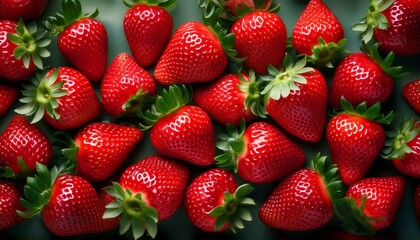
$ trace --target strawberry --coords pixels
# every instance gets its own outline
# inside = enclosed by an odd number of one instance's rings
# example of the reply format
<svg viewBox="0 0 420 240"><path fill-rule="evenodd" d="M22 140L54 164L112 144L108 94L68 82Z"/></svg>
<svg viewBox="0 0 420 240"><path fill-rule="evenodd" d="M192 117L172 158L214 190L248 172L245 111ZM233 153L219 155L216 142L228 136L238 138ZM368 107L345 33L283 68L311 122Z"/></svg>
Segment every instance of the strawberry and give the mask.
<svg viewBox="0 0 420 240"><path fill-rule="evenodd" d="M289 57L285 58L284 70L279 70L270 65L269 68L269 74L260 78L268 83L261 93L266 95L266 109L268 113L280 126L293 135L303 140L311 142L318 142L322 136L326 117L327 103L327 86L326 81L321 73L316 69L305 67L306 63L305 59L300 60L294 65Z"/></svg>
<svg viewBox="0 0 420 240"><path fill-rule="evenodd" d="M12 20L0 20L0 49L2 49L0 56L0 77L12 81L20 81L28 77L35 72L36 68L43 69L43 64L41 58L49 57L50 55L49 51L45 48L52 42L46 38L47 31L38 28L36 22L32 22L26 26L23 20L16 22Z"/></svg>
<svg viewBox="0 0 420 240"><path fill-rule="evenodd" d="M362 52L352 53L342 60L335 70L330 90L329 100L329 104L335 108L340 107L340 100L342 96L344 97L355 106L365 101L369 107L377 102L383 102L389 98L394 88L394 84L393 79L397 79L402 77L407 74L404 73L401 66L392 66L394 55L391 51L383 60L380 56L378 50L378 44L376 44L371 48L364 45Z"/></svg>
<svg viewBox="0 0 420 240"><path fill-rule="evenodd" d="M361 22L353 26L353 30L361 32L362 40L365 42L369 42L373 37L380 45L381 50L388 52L393 52L397 55L415 55L420 53L420 47L418 44L418 39L420 39L420 3L416 0L391 0L387 1L383 0L371 0L369 7L366 13L366 17L361 20Z"/></svg>
<svg viewBox="0 0 420 240"><path fill-rule="evenodd" d="M0 134L0 167L9 167L17 175L21 175L25 176L30 174L35 171L36 163L41 163L47 166L51 161L53 156L52 147L48 138L37 126L29 123L24 117L16 115L10 120L3 133Z"/></svg>
<svg viewBox="0 0 420 240"><path fill-rule="evenodd" d="M417 219L418 223L420 223L420 184L418 184L415 190L414 197L414 206L415 212Z"/></svg>
<svg viewBox="0 0 420 240"><path fill-rule="evenodd" d="M346 53L344 47L346 44L346 40L344 37L344 31L343 27L339 21L326 5L324 4L323 0L311 0L301 14L294 27L292 33L292 46L298 53L307 55L310 62L314 63L320 66L326 66L332 68L332 62L338 55Z"/></svg>
<svg viewBox="0 0 420 240"><path fill-rule="evenodd" d="M90 14L83 14L81 4L79 0L61 0L62 7L62 11L52 16L48 17L44 23L47 29L51 31L51 35L58 36L57 42L59 50L66 59L80 71L90 80L96 82L100 81L104 73L106 68L108 41L107 31L103 23L96 19L99 13L98 10Z"/></svg>
<svg viewBox="0 0 420 240"><path fill-rule="evenodd" d="M204 110L196 106L186 105L191 99L191 90L184 85L179 86L173 85L166 89L164 89L161 95L157 97L155 103L150 109L144 112L139 111L139 117L143 119L140 124L144 130L151 128L150 135L151 143L158 152L168 157L185 161L202 166L207 166L214 163L215 151L215 135L213 126L210 118Z"/></svg>
<svg viewBox="0 0 420 240"><path fill-rule="evenodd" d="M341 193L341 182L337 172L337 167L333 164L327 164L325 155L322 158L319 153L313 158L313 163L314 169L308 169L304 168L296 171L281 181L262 205L259 211L260 220L265 224L271 227L288 231L302 231L311 230L322 227L332 219L334 212L334 206L340 197Z"/></svg>
<svg viewBox="0 0 420 240"><path fill-rule="evenodd" d="M337 164L339 172L344 183L349 185L361 179L365 174L371 165L378 156L386 140L386 134L381 124L389 124L395 115L391 112L386 116L380 114L380 103L377 103L368 108L365 102L354 108L349 102L342 98L342 104L343 110L329 120L326 131L326 136L328 145L331 155L332 161Z"/></svg>
<svg viewBox="0 0 420 240"><path fill-rule="evenodd" d="M35 114L32 123L37 122L43 118L48 123L55 128L59 130L68 130L78 128L95 119L101 114L102 110L101 104L91 84L83 74L73 68L67 67L61 67L52 69L45 74L36 74L36 77L32 79L31 84L26 84L23 93L24 97L19 100L25 105L14 110L21 115L29 116Z"/></svg>
<svg viewBox="0 0 420 240"><path fill-rule="evenodd" d="M208 232L220 232L225 231L229 228L235 233L237 228L241 229L244 228L243 221L252 221L252 215L246 206L256 204L253 200L247 196L253 189L249 184L245 184L238 187L238 185L233 175L225 170L216 168L212 168L202 173L193 180L186 190L184 200L184 208L191 222L200 230Z"/></svg>
<svg viewBox="0 0 420 240"><path fill-rule="evenodd" d="M415 111L420 114L420 79L415 79L417 80L414 80L405 84L402 89L402 93L404 98Z"/></svg>
<svg viewBox="0 0 420 240"><path fill-rule="evenodd" d="M157 235L157 223L170 218L181 205L184 192L189 176L189 169L181 163L166 158L158 155L152 155L132 165L125 170L118 183L114 182L112 186L104 188L109 194L117 199L113 202L109 203L106 207L107 209L103 217L106 219L111 219L121 217L119 233L123 234L131 228L135 240L139 238L146 232L153 238Z"/></svg>
<svg viewBox="0 0 420 240"><path fill-rule="evenodd" d="M137 128L109 123L97 123L99 122L89 124L84 127L75 135L73 140L68 136L66 136L69 147L62 149L62 154L68 158L75 168L78 175L91 182L96 182L108 179L122 164L131 152L143 137L143 133L139 130Z"/></svg>
<svg viewBox="0 0 420 240"><path fill-rule="evenodd" d="M168 11L172 10L175 6L175 0L154 0L148 1L130 0L124 0L124 2L130 9L125 13L123 24L124 32L132 54L140 66L148 66L156 62L164 50L172 34L173 22L172 17Z"/></svg>
<svg viewBox="0 0 420 240"><path fill-rule="evenodd" d="M156 85L154 80L150 74L136 63L132 57L125 53L120 53L110 64L105 73L101 83L101 91L102 101L105 111L109 114L114 116L126 113L138 112L136 111L145 104L147 97L154 96L156 92Z"/></svg>
<svg viewBox="0 0 420 240"><path fill-rule="evenodd" d="M14 184L10 182L0 181L0 230L4 230L9 228L25 220L17 214L15 210L23 210L23 208L19 202L20 198L22 197L22 193L20 189Z"/></svg>
<svg viewBox="0 0 420 240"><path fill-rule="evenodd" d="M221 141L217 143L217 147L225 152L215 158L216 164L220 167L227 168L228 170L233 169L243 179L248 182L255 183L267 183L275 181L286 176L300 168L305 162L305 157L304 153L298 145L293 142L274 126L268 123L262 122L255 122L246 128L243 120L239 131L231 125L227 125L227 135L220 135Z"/></svg>
<svg viewBox="0 0 420 240"><path fill-rule="evenodd" d="M382 152L381 156L392 161L397 170L406 175L416 178L420 178L420 121L408 118L401 125L400 129L396 131L388 133L389 140L385 142L385 147Z"/></svg>
<svg viewBox="0 0 420 240"><path fill-rule="evenodd" d="M0 116L6 114L17 98L19 94L19 92L17 88L15 87L3 84L0 83Z"/></svg>
<svg viewBox="0 0 420 240"><path fill-rule="evenodd" d="M26 21L35 19L41 16L49 0L0 0L0 19L18 20L21 18Z"/></svg>

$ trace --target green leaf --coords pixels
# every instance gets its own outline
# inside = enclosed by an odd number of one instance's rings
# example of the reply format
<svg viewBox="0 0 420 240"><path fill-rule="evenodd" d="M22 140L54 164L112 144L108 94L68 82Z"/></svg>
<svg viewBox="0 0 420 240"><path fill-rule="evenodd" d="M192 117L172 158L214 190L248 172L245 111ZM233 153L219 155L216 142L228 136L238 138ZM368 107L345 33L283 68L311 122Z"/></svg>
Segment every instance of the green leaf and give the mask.
<svg viewBox="0 0 420 240"><path fill-rule="evenodd" d="M123 211L123 207L122 209L121 206L117 208L110 208L108 204L107 207L107 208L105 212L104 213L103 217L104 219L115 218L119 216L120 216Z"/></svg>
<svg viewBox="0 0 420 240"><path fill-rule="evenodd" d="M139 219L133 218L132 221L132 230L134 238L134 239L138 239L142 236L144 235L146 229L144 223Z"/></svg>

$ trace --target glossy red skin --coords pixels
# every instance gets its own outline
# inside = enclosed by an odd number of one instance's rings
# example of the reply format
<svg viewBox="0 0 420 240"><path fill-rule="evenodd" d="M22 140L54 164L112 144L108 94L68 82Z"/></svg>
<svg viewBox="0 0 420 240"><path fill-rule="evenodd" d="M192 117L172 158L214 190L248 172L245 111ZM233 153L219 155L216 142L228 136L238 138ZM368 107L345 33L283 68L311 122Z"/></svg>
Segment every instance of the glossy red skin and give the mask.
<svg viewBox="0 0 420 240"><path fill-rule="evenodd" d="M214 163L215 151L215 134L210 117L200 108L196 106L191 106L187 105L179 108L179 109L161 118L151 129L150 134L151 142L157 151L165 156L192 163L201 166L208 166Z"/></svg>
<svg viewBox="0 0 420 240"><path fill-rule="evenodd" d="M340 100L343 95L354 107L365 101L368 106L370 106L378 102L383 102L389 98L394 88L394 83L391 77L384 72L378 63L376 63L374 59L365 53L353 53L344 58L337 67L334 74L330 90L329 103L332 107L337 108L341 107Z"/></svg>
<svg viewBox="0 0 420 240"><path fill-rule="evenodd" d="M339 173L344 184L349 185L363 178L365 174L374 161L378 157L386 138L385 132L380 124L373 122L362 117L352 115L344 113L334 116L327 125L326 134L327 141L331 156L332 161L337 164Z"/></svg>
<svg viewBox="0 0 420 240"><path fill-rule="evenodd" d="M224 125L231 124L238 126L243 119L247 122L254 118L254 116L250 109L245 109L244 102L247 94L239 90L238 86L241 82L237 74L225 74L216 80L204 85L199 85L194 88L194 94L193 96L195 104L207 112L211 118ZM249 77L244 75L244 78L249 81Z"/></svg>
<svg viewBox="0 0 420 240"><path fill-rule="evenodd" d="M26 21L35 19L41 16L49 0L0 0L0 19L18 20L21 18Z"/></svg>
<svg viewBox="0 0 420 240"><path fill-rule="evenodd" d="M20 198L24 196L16 185L10 182L0 181L0 230L4 230L9 228L25 220L17 214L16 210L24 211L23 207L19 203Z"/></svg>
<svg viewBox="0 0 420 240"><path fill-rule="evenodd" d="M13 104L16 100L19 94L19 92L18 88L11 86L6 85L4 84L0 84L0 116L1 116L7 113L9 109Z"/></svg>
<svg viewBox="0 0 420 240"><path fill-rule="evenodd" d="M172 36L166 48L155 67L154 74L156 81L163 85L167 86L173 84L184 84L204 82L208 82L217 78L223 73L227 65L227 58L223 50L220 40L207 26L200 22L186 22L179 27Z"/></svg>
<svg viewBox="0 0 420 240"><path fill-rule="evenodd" d="M406 143L406 145L413 151L410 153L405 153L405 154L404 158L400 159L395 159L393 160L393 164L398 171L411 177L418 178L420 178L420 132L414 139Z"/></svg>
<svg viewBox="0 0 420 240"><path fill-rule="evenodd" d="M322 0L311 0L306 7L297 21L293 29L292 36L292 44L295 50L300 54L313 55L312 46L318 45L318 40L321 36L327 43L333 42L337 43L344 38L344 31L343 27L339 21L326 5L324 4Z"/></svg>
<svg viewBox="0 0 420 240"><path fill-rule="evenodd" d="M123 25L126 38L132 54L140 66L148 66L156 62L164 50L172 34L173 22L172 17L164 8L157 6L149 6L145 4L138 4L128 10L125 15Z"/></svg>
<svg viewBox="0 0 420 240"><path fill-rule="evenodd" d="M36 162L42 163L43 165L47 165L51 162L53 155L51 143L45 134L35 125L29 123L23 116L16 115L10 120L3 133L0 134L0 166L7 166L11 168L15 174L21 174L22 170L18 163L18 159L19 157L23 159L32 173L36 168Z"/></svg>
<svg viewBox="0 0 420 240"><path fill-rule="evenodd" d="M223 4L225 8L229 13L235 15L236 17L236 11L238 7L242 7L245 6L252 10L255 10L256 8L254 1L255 0L222 0ZM272 0L266 0L264 8L259 10L268 10L271 4L272 4Z"/></svg>
<svg viewBox="0 0 420 240"><path fill-rule="evenodd" d="M268 65L270 64L277 68L281 66L286 52L287 38L287 29L282 19L277 14L256 10L246 15L234 23L229 31L235 34L235 50L237 50L237 57L245 58L244 65L253 70L259 74L268 74Z"/></svg>
<svg viewBox="0 0 420 240"><path fill-rule="evenodd" d="M92 182L99 182L107 179L118 169L141 140L144 134L138 128L103 122L105 123L93 123L89 124L80 130L74 138L74 141L78 149L76 157L76 170L79 175Z"/></svg>
<svg viewBox="0 0 420 240"><path fill-rule="evenodd" d="M9 81L20 81L25 79L35 72L35 66L31 60L30 64L27 70L23 64L23 58L17 60L14 55L14 51L17 46L8 39L8 33L16 33L17 22L10 20L0 20L0 74L0 78L4 78Z"/></svg>
<svg viewBox="0 0 420 240"><path fill-rule="evenodd" d="M285 98L280 98L279 100L269 99L266 105L266 109L270 116L283 128L291 134L303 140L310 142L318 142L321 138L323 133L326 116L327 106L327 93L328 91L326 81L323 76L318 70L314 69L314 71L302 74L301 75L307 79L307 84L297 84L301 90L297 91L293 91Z"/></svg>
<svg viewBox="0 0 420 240"><path fill-rule="evenodd" d="M96 82L100 81L106 69L107 59L108 37L106 29L102 22L92 18L82 18L68 25L58 36L58 47L63 56L90 80Z"/></svg>
<svg viewBox="0 0 420 240"><path fill-rule="evenodd" d="M367 217L374 218L380 218L378 219L369 221L369 224L377 231L385 229L391 225L397 213L401 203L405 188L405 180L400 176L394 176L390 177L370 178L363 179L351 185L347 191L345 196L355 199L358 207L360 206L364 196L368 197L363 212Z"/></svg>
<svg viewBox="0 0 420 240"><path fill-rule="evenodd" d="M189 170L186 166L181 163L159 155L152 155L132 165L125 170L121 177L119 182L124 189L129 189L134 194L140 193L143 199L147 205L156 209L158 214L158 220L161 221L165 220L172 216L178 209L181 206L183 197L187 184L190 175Z"/></svg>
<svg viewBox="0 0 420 240"><path fill-rule="evenodd" d="M300 169L287 177L278 185L262 205L259 211L259 217L262 222L267 225L274 228L290 231L303 231L312 230L323 226L329 222L333 216L334 212L333 205L321 176L313 170L307 169Z"/></svg>
<svg viewBox="0 0 420 240"><path fill-rule="evenodd" d="M281 131L271 124L263 122L255 122L247 127L243 137L245 145L245 149L244 153L239 155L238 164L238 175L247 182L254 183L269 183L280 179L299 169L305 163L305 155L301 148L295 143L284 135Z"/></svg>
<svg viewBox="0 0 420 240"><path fill-rule="evenodd" d="M45 226L55 235L62 236L70 236L103 232L109 231L115 229L119 223L119 218L103 219L102 217L105 211L105 203L97 192L89 182L81 177L73 175L65 174L59 176L53 184L51 192L51 197L49 201L42 210L42 215Z"/></svg>
<svg viewBox="0 0 420 240"><path fill-rule="evenodd" d="M89 80L80 72L70 67L59 67L59 74L56 82L65 81L62 89L67 91L66 95L57 99L59 104L58 108L56 110L60 115L60 119L55 119L51 117L46 113L44 115L44 120L57 130L69 130L78 128L99 117L102 112L102 106ZM54 70L53 69L49 71L49 75Z"/></svg>
<svg viewBox="0 0 420 240"><path fill-rule="evenodd" d="M233 175L225 170L217 168L213 168L202 173L192 181L185 192L184 203L184 208L191 222L199 229L206 232L223 232L230 226L226 224L218 231L215 230L215 226L216 218L206 214L216 207L224 204L224 194L227 190L230 193L234 193L238 185Z"/></svg>
<svg viewBox="0 0 420 240"><path fill-rule="evenodd" d="M420 2L416 0L395 0L390 7L382 12L388 20L389 26L386 30L376 29L374 31L374 37L376 41L380 43L381 50L388 52L392 51L397 55L415 55L420 53L420 47L418 43L420 39Z"/></svg>
<svg viewBox="0 0 420 240"><path fill-rule="evenodd" d="M417 79L407 83L403 86L402 91L403 96L405 99L414 110L419 114L420 114L420 79Z"/></svg>
<svg viewBox="0 0 420 240"><path fill-rule="evenodd" d="M414 206L415 212L417 219L417 220L420 225L420 184L418 184L415 190L414 197Z"/></svg>
<svg viewBox="0 0 420 240"><path fill-rule="evenodd" d="M156 94L156 85L152 76L144 69L137 64L133 58L126 53L120 53L111 63L108 67L101 82L101 87L102 103L105 111L109 114L114 116L122 114L126 112L123 108L123 106L131 96L137 93L140 88L147 92L148 97Z"/></svg>

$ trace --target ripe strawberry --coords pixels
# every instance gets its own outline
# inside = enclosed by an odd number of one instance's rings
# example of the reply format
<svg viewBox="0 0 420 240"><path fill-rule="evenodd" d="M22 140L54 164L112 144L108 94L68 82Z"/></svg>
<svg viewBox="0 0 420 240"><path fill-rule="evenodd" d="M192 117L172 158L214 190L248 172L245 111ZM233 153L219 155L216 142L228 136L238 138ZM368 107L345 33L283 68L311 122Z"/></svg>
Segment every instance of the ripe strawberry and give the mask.
<svg viewBox="0 0 420 240"><path fill-rule="evenodd" d="M42 75L37 73L35 77L30 84L25 85L24 97L19 100L27 105L17 108L15 111L20 114L27 116L35 114L32 123L37 122L43 118L48 123L55 128L59 130L68 130L78 128L95 119L101 114L102 110L101 104L93 89L92 85L84 75L75 69L68 67L60 67L55 69L51 69L47 74Z"/></svg>
<svg viewBox="0 0 420 240"><path fill-rule="evenodd" d="M404 85L402 89L402 93L404 98L415 111L420 114L420 79L416 79L416 80L409 82Z"/></svg>
<svg viewBox="0 0 420 240"><path fill-rule="evenodd" d="M49 0L0 0L0 19L18 20L21 18L26 21L35 19L41 16Z"/></svg>
<svg viewBox="0 0 420 240"><path fill-rule="evenodd" d="M3 84L0 84L0 116L1 116L7 113L9 109L13 104L17 98L19 94L19 92L17 88L15 87Z"/></svg>
<svg viewBox="0 0 420 240"><path fill-rule="evenodd" d="M124 32L132 54L140 66L148 66L156 62L164 50L172 34L173 23L172 16L167 12L175 7L175 0L163 1L154 1L124 0L124 2L130 9L125 13L123 24Z"/></svg>
<svg viewBox="0 0 420 240"><path fill-rule="evenodd" d="M397 55L415 55L420 53L420 47L418 44L418 39L420 39L420 2L416 0L392 0L388 1L378 0L371 0L365 18L363 18L361 22L353 26L353 30L361 32L362 40L365 42L369 42L373 37L376 42L380 43L380 49L386 52L393 52Z"/></svg>
<svg viewBox="0 0 420 240"><path fill-rule="evenodd" d="M220 135L221 141L217 143L217 147L225 152L215 158L217 166L229 169L233 169L243 179L248 182L255 183L267 183L275 181L284 177L295 171L305 163L305 157L304 153L299 146L288 138L279 130L271 124L263 122L255 122L246 128L244 120L242 122L239 131L231 125L227 125L227 135Z"/></svg>
<svg viewBox="0 0 420 240"><path fill-rule="evenodd" d="M114 116L126 113L134 113L145 104L148 96L154 96L156 93L156 85L154 80L150 74L136 63L132 57L125 53L120 53L111 63L105 73L101 85L101 91L102 101L105 111L109 114Z"/></svg>
<svg viewBox="0 0 420 240"><path fill-rule="evenodd" d="M420 223L420 184L418 184L415 190L414 197L414 206L415 212L417 219L418 223Z"/></svg>
<svg viewBox="0 0 420 240"><path fill-rule="evenodd" d="M341 182L337 172L337 167L333 164L326 164L326 157L322 156L318 153L313 159L314 169L301 169L293 173L287 177L279 184L262 205L259 211L259 216L262 222L271 227L288 231L302 231L311 230L322 227L332 219L334 212L334 207L341 194Z"/></svg>
<svg viewBox="0 0 420 240"><path fill-rule="evenodd" d="M389 124L395 115L391 112L386 116L379 114L380 110L380 103L377 103L368 108L365 102L359 105L354 109L352 105L343 98L342 99L343 111L334 116L328 123L326 131L326 136L328 145L331 155L332 161L337 164L339 172L344 183L349 185L361 179L365 174L371 165L378 156L385 142L386 138L385 131L380 124Z"/></svg>
<svg viewBox="0 0 420 240"><path fill-rule="evenodd" d="M364 44L363 52L355 53L349 55L340 62L335 71L330 89L329 104L335 108L340 107L340 99L343 97L355 106L365 101L369 107L370 106L378 102L383 102L389 98L394 88L394 84L393 79L397 79L405 75L402 70L402 67L398 67L392 66L394 58L394 53L389 53L383 60L380 56L378 50L378 44L376 44L370 49Z"/></svg>
<svg viewBox="0 0 420 240"><path fill-rule="evenodd" d="M207 166L214 163L215 151L215 135L211 120L204 110L196 106L186 105L191 99L191 90L184 85L179 86L173 85L166 89L164 89L161 95L157 97L155 104L148 110L144 112L139 111L139 116L144 121L140 124L144 130L151 128L150 134L151 142L154 147L157 151L165 156L185 161L202 166Z"/></svg>
<svg viewBox="0 0 420 240"><path fill-rule="evenodd" d="M147 231L150 236L154 238L157 233L157 223L165 220L172 216L182 203L183 196L189 176L189 169L181 163L166 158L158 155L152 155L132 165L124 171L118 183L113 182L113 186L104 188L108 194L116 198L116 201L112 202L106 206L107 209L103 217L106 219L120 217L120 234L123 234L132 228L134 239L138 239Z"/></svg>
<svg viewBox="0 0 420 240"><path fill-rule="evenodd" d="M3 133L0 134L0 167L9 167L16 175L20 174L24 176L28 175L35 171L37 161L38 162L47 165L51 162L53 153L51 144L46 135L35 125L31 124L23 117L17 115L12 118L6 127Z"/></svg>
<svg viewBox="0 0 420 240"><path fill-rule="evenodd" d="M252 221L252 217L250 211L245 207L248 205L255 205L254 201L247 196L253 189L249 184L245 184L238 187L238 185L233 175L225 170L216 168L213 168L202 173L193 180L186 190L184 200L184 208L191 222L198 228L203 231L210 232L219 232L226 231L229 227L234 233L238 227L240 229L244 228L243 221Z"/></svg>
<svg viewBox="0 0 420 240"><path fill-rule="evenodd" d="M14 184L10 182L0 181L0 230L4 230L13 226L25 220L17 214L15 210L23 210L23 208L20 204L19 201L22 196L22 193L18 187Z"/></svg>
<svg viewBox="0 0 420 240"><path fill-rule="evenodd" d="M293 65L290 57L286 57L284 70L278 70L272 66L269 66L269 75L262 76L261 79L269 82L261 93L266 95L266 109L269 115L282 127L291 134L303 140L311 142L318 142L322 136L326 117L327 103L327 85L322 73L313 68L305 67L306 63L305 58Z"/></svg>
<svg viewBox="0 0 420 240"><path fill-rule="evenodd" d="M62 11L52 16L48 17L44 23L46 27L50 31L52 35L58 36L58 47L63 56L90 80L96 82L100 81L104 73L106 68L108 41L107 31L103 23L96 19L99 13L97 9L94 13L88 14L83 14L81 5L79 0L61 0L62 7Z"/></svg>
<svg viewBox="0 0 420 240"><path fill-rule="evenodd" d="M0 56L0 77L10 81L20 81L28 77L35 72L36 68L43 69L43 64L41 58L50 56L49 51L45 48L49 45L50 40L46 38L46 30L38 30L37 23L33 22L26 26L22 20L18 22L10 20L0 20L0 49L2 49Z"/></svg>

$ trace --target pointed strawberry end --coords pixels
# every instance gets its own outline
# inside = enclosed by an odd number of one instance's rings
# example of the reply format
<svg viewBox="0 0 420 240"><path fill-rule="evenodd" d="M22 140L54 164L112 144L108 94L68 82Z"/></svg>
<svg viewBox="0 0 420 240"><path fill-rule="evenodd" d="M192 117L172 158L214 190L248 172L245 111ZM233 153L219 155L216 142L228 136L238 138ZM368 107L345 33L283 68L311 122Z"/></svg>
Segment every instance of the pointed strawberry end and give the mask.
<svg viewBox="0 0 420 240"><path fill-rule="evenodd" d="M333 63L335 63L339 57L349 53L349 51L344 48L347 43L347 39L342 39L337 43L333 42L327 43L326 42L321 36L318 40L318 45L313 46L312 49L313 54L310 56L308 56L308 62L319 67L321 67L334 68Z"/></svg>
<svg viewBox="0 0 420 240"><path fill-rule="evenodd" d="M158 6L163 8L168 12L175 8L176 4L176 0L123 0L124 5L128 7L129 8L131 8L139 4L145 4L149 6Z"/></svg>
<svg viewBox="0 0 420 240"><path fill-rule="evenodd" d="M385 159L391 160L398 159L404 159L406 153L411 153L413 150L406 144L415 139L420 132L420 121L412 119L413 118L409 118L402 122L399 130L393 131L387 133L387 139L385 142L385 147L380 155Z"/></svg>
<svg viewBox="0 0 420 240"><path fill-rule="evenodd" d="M125 114L136 113L141 110L149 103L154 100L155 100L154 97L148 96L148 91L144 91L142 87L136 92L138 93L134 94L123 104L122 109L124 110Z"/></svg>
<svg viewBox="0 0 420 240"><path fill-rule="evenodd" d="M238 89L246 94L244 105L245 109L250 109L253 114L260 117L265 118L268 114L264 105L264 97L261 93L262 89L261 81L257 82L256 79L256 75L254 71L250 70L248 74L249 78L249 81L245 79L245 78L241 72L238 75L241 83L238 85Z"/></svg>

